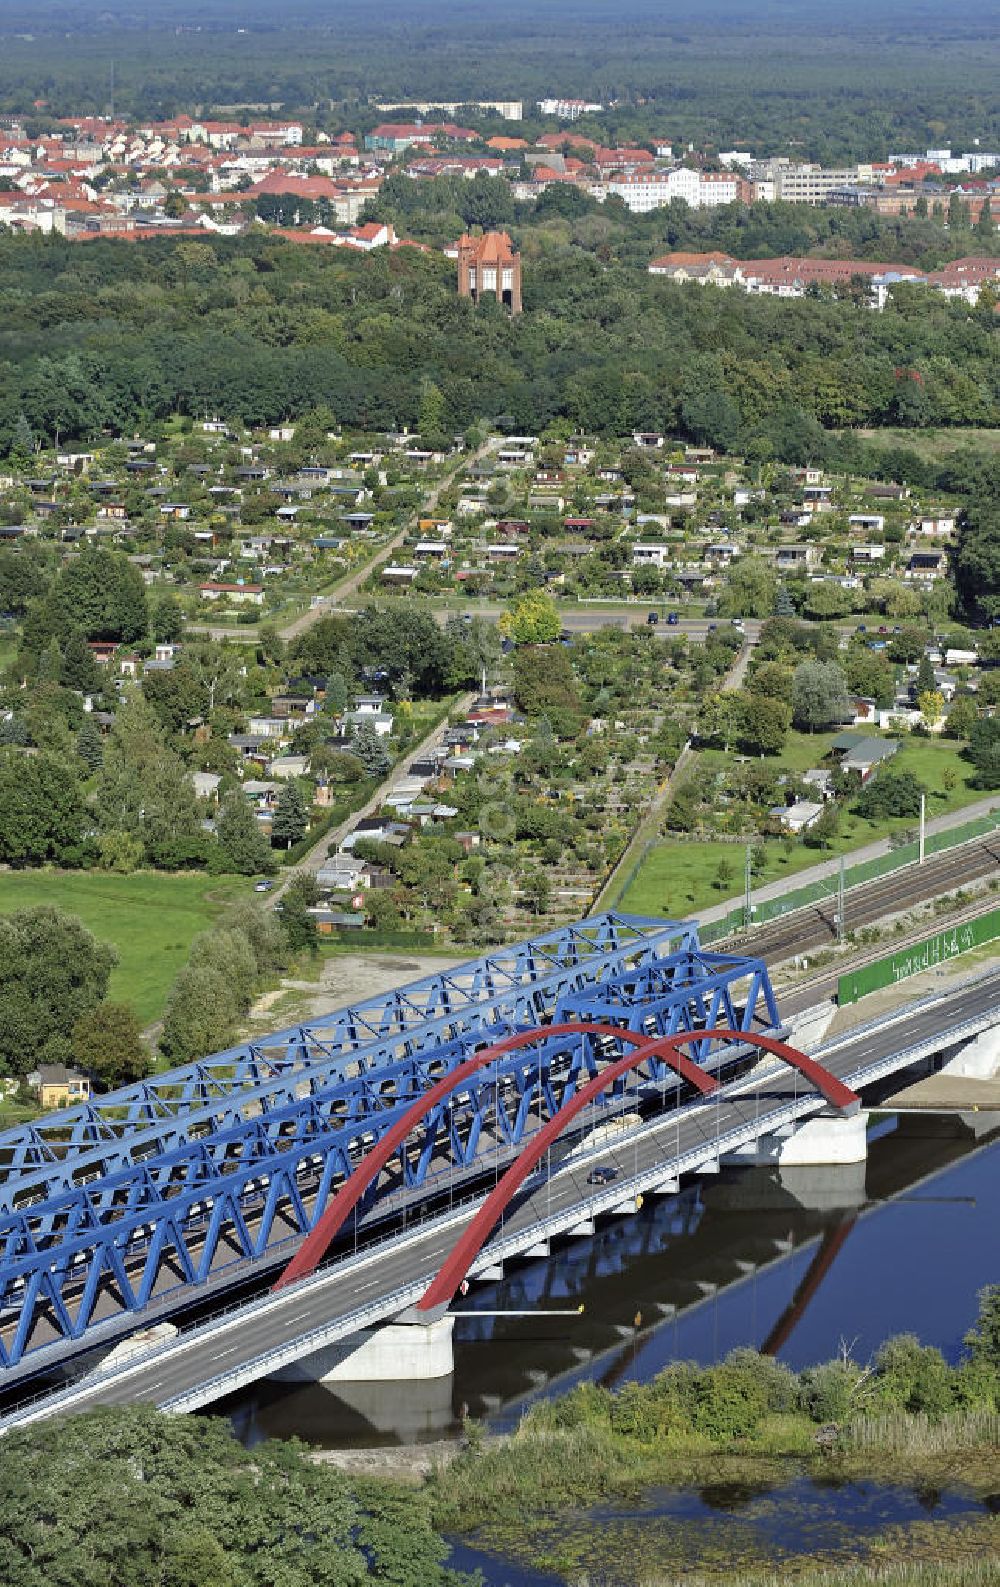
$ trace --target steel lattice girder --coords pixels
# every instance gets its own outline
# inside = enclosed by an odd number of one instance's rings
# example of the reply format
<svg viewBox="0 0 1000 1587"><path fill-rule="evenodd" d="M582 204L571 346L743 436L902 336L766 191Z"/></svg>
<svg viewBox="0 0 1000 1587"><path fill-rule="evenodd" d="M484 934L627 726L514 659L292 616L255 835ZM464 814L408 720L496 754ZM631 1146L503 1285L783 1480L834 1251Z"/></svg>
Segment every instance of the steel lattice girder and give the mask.
<svg viewBox="0 0 1000 1587"><path fill-rule="evenodd" d="M600 984L568 994L559 1004L557 1019L605 1019L653 1035L669 1035L722 1026L746 1032L778 1028L779 1014L764 960L692 950L683 950L666 958L602 980ZM706 1057L712 1044L696 1042L689 1049L700 1062Z"/></svg>
<svg viewBox="0 0 1000 1587"><path fill-rule="evenodd" d="M185 1142L172 1151L5 1219L0 1226L0 1304L8 1313L7 1339L0 1309L0 1365L16 1364L30 1340L34 1315L41 1306L62 1338L83 1339L99 1298L111 1283L125 1311L141 1311L153 1299L222 1276L222 1269L273 1260L275 1246L301 1237L321 1215L332 1190L349 1173L363 1151L392 1126L402 1108L488 1039L495 1040L506 1028L496 1022L413 1056L405 1062L326 1087L211 1136ZM478 1159L484 1120L492 1121L496 1152L519 1147L531 1127L556 1111L608 1056L582 1043L568 1052L565 1039L544 1040L528 1060L517 1054L430 1116L418 1143L400 1153L397 1184L421 1186L444 1148L447 1162L465 1170ZM697 964L683 951L616 976L613 1006L619 1022L636 993L639 1000L672 984L678 1008L697 997ZM730 977L746 976L760 961L725 960ZM9 1311L20 1313L13 1340L9 1337ZM627 1020L638 1029L643 1016L634 1012Z"/></svg>
<svg viewBox="0 0 1000 1587"><path fill-rule="evenodd" d="M27 1235L12 1226L6 1229L7 1254L0 1273L0 1367L15 1366L25 1355L39 1311L45 1309L50 1327L63 1340L82 1340L95 1320L95 1303L112 1288L118 1313L139 1313L154 1300L190 1301L192 1284L248 1277L253 1264L281 1259L281 1246L306 1234L366 1149L395 1122L412 1097L349 1129L342 1126L287 1142L277 1152L270 1137L264 1143L270 1154L244 1158L227 1174L198 1175L167 1197L150 1175L140 1175L130 1187L132 1203L107 1222L77 1194L48 1209L59 1224L56 1242L26 1253ZM512 1155L529 1132L528 1126L554 1114L577 1086L598 1071L597 1054L586 1049L568 1053L566 1037L554 1037L529 1053L513 1054L428 1116L416 1155L404 1148L394 1178L408 1185L426 1184L434 1152L445 1145L448 1161L465 1167L478 1159L483 1121L496 1122L498 1135ZM207 1164L194 1146L188 1162L197 1175ZM556 1056L561 1060L557 1079L550 1074ZM500 1094L505 1079L512 1083L511 1093ZM475 1044L454 1044L466 1055ZM304 1191L303 1169L311 1187Z"/></svg>
<svg viewBox="0 0 1000 1587"><path fill-rule="evenodd" d="M568 927L311 1022L226 1051L72 1109L63 1110L0 1135L0 1207L13 1205L14 1197L48 1195L92 1169L100 1173L182 1144L192 1126L212 1133L302 1096L303 1091L396 1061L465 1029L472 1031L504 1019L517 1023L536 1022L545 1012L545 1002L575 984L624 968L630 959L697 942L695 924L608 914Z"/></svg>

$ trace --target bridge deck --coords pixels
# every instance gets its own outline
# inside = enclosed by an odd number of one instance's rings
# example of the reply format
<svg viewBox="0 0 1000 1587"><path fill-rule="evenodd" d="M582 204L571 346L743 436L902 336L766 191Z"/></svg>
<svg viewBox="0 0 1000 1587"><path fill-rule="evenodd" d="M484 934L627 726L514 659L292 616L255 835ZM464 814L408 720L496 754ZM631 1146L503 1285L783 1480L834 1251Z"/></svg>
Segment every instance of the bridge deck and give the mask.
<svg viewBox="0 0 1000 1587"><path fill-rule="evenodd" d="M177 1410L191 1410L208 1403L365 1326L396 1316L420 1297L468 1217L470 1206L456 1206L452 1212L385 1245L332 1264L298 1285L206 1323L140 1361L58 1393L0 1420L0 1429L61 1411L142 1400ZM725 1087L706 1101L683 1108L559 1168L550 1178L536 1177L485 1250L480 1264L509 1258L591 1216L617 1208L631 1198L715 1162L719 1154L818 1110L823 1101L783 1073L772 1072ZM1000 1002L1000 974L980 976L828 1043L814 1054L836 1075L857 1090L950 1043L994 1024ZM588 1186L586 1175L595 1158L616 1163L620 1177L609 1187Z"/></svg>

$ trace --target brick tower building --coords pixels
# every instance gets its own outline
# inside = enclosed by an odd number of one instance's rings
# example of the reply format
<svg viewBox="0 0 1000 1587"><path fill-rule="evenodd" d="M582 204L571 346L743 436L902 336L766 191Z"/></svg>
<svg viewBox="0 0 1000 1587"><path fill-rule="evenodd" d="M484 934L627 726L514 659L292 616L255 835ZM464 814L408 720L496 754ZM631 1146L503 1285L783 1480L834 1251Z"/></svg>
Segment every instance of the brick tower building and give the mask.
<svg viewBox="0 0 1000 1587"><path fill-rule="evenodd" d="M458 244L458 293L477 304L483 295L494 296L514 314L521 313L521 260L506 232L492 231L477 239L464 234Z"/></svg>

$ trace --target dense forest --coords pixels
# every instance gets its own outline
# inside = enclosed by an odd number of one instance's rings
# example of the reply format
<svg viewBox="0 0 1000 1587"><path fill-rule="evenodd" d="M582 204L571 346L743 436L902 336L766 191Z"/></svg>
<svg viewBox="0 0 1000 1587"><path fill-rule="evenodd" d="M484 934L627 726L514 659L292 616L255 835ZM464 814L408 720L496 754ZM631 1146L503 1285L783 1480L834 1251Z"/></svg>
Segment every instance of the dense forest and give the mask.
<svg viewBox="0 0 1000 1587"><path fill-rule="evenodd" d="M457 296L450 262L411 250L355 258L336 250L304 248L262 233L239 241L68 244L58 239L0 239L0 456L16 448L135 431L174 412L270 423L324 406L342 424L363 430L417 425L430 387L443 429L460 432L478 419L507 415L511 427L536 432L557 419L599 434L622 435L637 428L669 430L764 461L772 455L790 463L833 460L830 431L857 426L1000 425L1000 390L994 308L969 309L918 287L900 288L886 312L821 296L791 301L675 286L638 268L574 248L543 248L525 266L525 313L515 321L490 304L477 310Z"/></svg>
<svg viewBox="0 0 1000 1587"><path fill-rule="evenodd" d="M1000 136L1000 112L996 97L996 35L988 7L967 0L942 11L896 0L876 13L853 0L831 8L809 0L751 8L717 0L696 8L633 0L624 8L599 0L548 0L544 6L516 0L493 12L456 7L452 0L392 0L375 8L353 0L322 7L313 0L298 0L277 12L261 0L217 0L207 12L192 0L167 0L157 7L42 0L6 0L0 45L0 108L30 114L40 99L53 114L106 111L112 97L119 111L141 117L170 114L188 107L284 104L322 119L333 101L356 106L385 97L524 98L526 105L551 92L592 97L611 107L600 123L599 136L649 136L654 129L676 141L727 148L754 143L826 161L884 157L895 149L947 145L994 147Z"/></svg>

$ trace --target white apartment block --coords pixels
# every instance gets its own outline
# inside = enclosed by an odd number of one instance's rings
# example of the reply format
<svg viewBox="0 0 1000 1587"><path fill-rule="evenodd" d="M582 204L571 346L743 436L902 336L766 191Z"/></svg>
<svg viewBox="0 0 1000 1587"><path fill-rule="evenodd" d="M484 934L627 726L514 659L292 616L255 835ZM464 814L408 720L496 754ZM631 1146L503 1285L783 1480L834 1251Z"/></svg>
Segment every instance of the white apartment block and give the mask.
<svg viewBox="0 0 1000 1587"><path fill-rule="evenodd" d="M704 173L684 167L676 167L672 170L619 174L601 186L598 196L614 195L622 199L628 209L636 213L645 213L664 206L676 199L683 199L691 208L712 207L735 202L741 195L741 181L738 175L727 173Z"/></svg>
<svg viewBox="0 0 1000 1587"><path fill-rule="evenodd" d="M454 119L462 108L496 112L503 120L518 121L523 119L523 100L449 101L432 101L404 100L392 102L378 102L375 108L382 113L403 110L413 110L422 115L438 112L443 113Z"/></svg>
<svg viewBox="0 0 1000 1587"><path fill-rule="evenodd" d="M536 102L540 114L554 116L561 120L575 121L587 113L598 113L604 109L604 104L589 102L579 99L557 98L547 98Z"/></svg>

